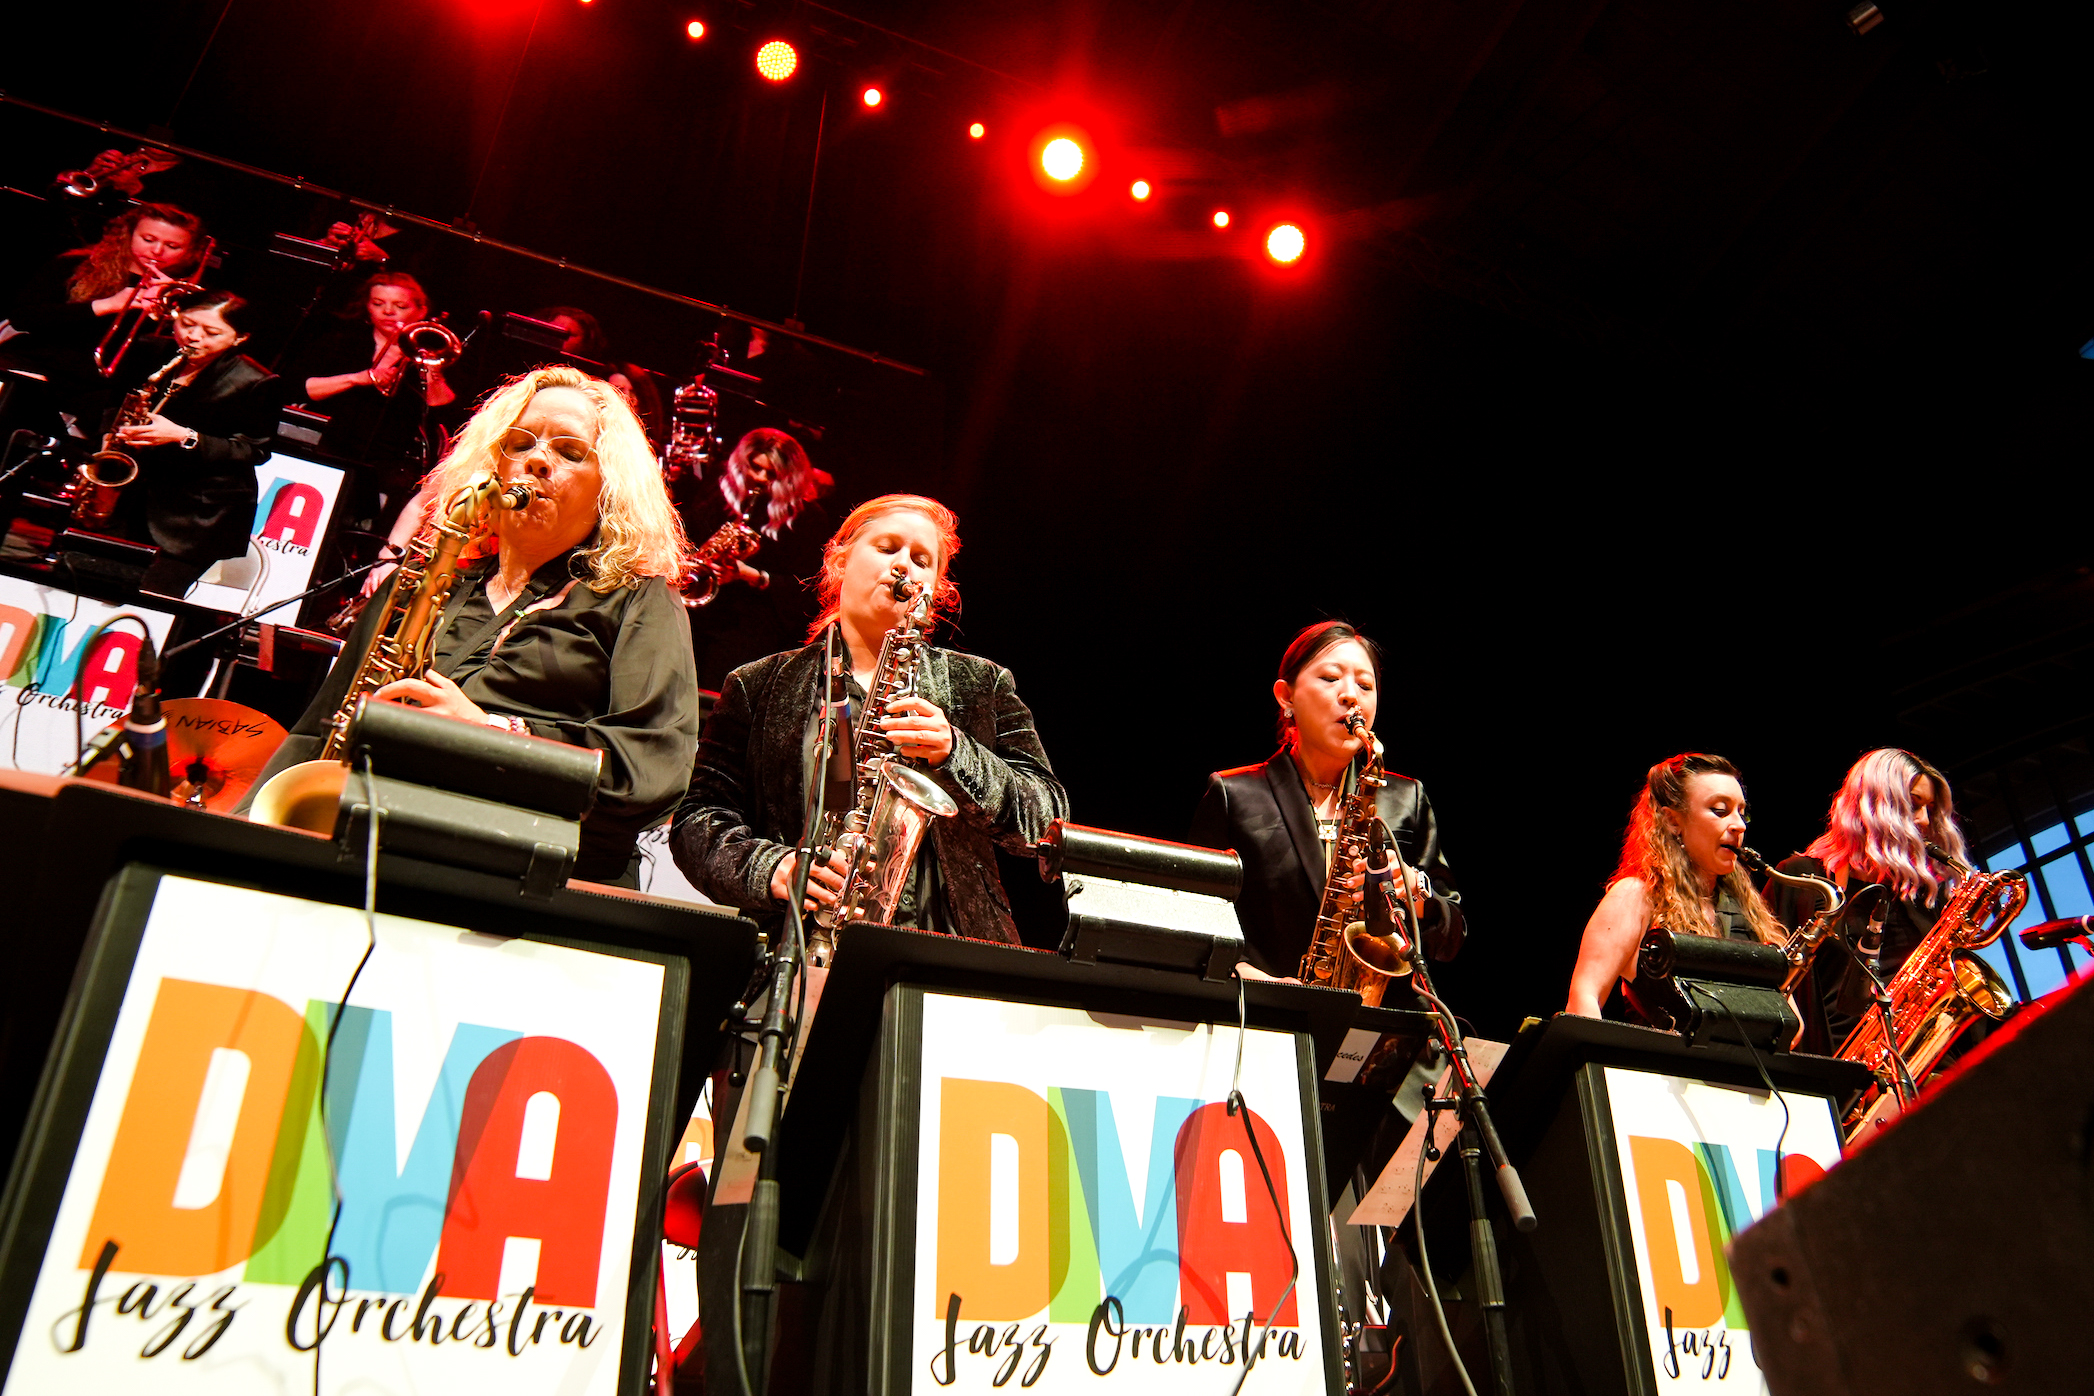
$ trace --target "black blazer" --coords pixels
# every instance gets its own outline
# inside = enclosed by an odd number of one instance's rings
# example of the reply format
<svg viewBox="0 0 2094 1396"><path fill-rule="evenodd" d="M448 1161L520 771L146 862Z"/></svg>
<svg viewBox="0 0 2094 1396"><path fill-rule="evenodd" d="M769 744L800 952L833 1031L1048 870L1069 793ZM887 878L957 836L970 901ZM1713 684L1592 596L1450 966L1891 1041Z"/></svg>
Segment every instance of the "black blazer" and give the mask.
<svg viewBox="0 0 2094 1396"><path fill-rule="evenodd" d="M1283 751L1264 763L1213 774L1195 814L1188 840L1196 845L1234 849L1243 860L1243 885L1236 904L1251 962L1269 975L1294 976L1311 939L1326 880L1314 812L1293 760ZM1434 812L1419 780L1391 773L1377 796L1377 808L1406 863L1428 874L1434 895L1421 920L1433 959L1450 961L1459 950L1466 930L1459 895L1442 851Z"/></svg>
<svg viewBox="0 0 2094 1396"><path fill-rule="evenodd" d="M254 467L268 460L282 401L277 380L262 365L240 354L225 354L170 399L162 415L199 433L198 446L193 451L170 445L132 452L140 464L140 479L120 500L117 519L136 525L125 530L134 537L143 534L168 554L199 564L246 554L254 525L259 491ZM126 360L123 377L141 381L175 353L170 341L156 340L136 346Z"/></svg>
<svg viewBox="0 0 2094 1396"><path fill-rule="evenodd" d="M821 689L822 645L815 644L743 665L730 674L704 729L688 793L676 817L671 839L672 854L694 887L713 900L742 909L767 925L782 922L784 908L768 891L775 868L793 851L804 816L802 801L816 702ZM1068 805L1009 670L979 657L933 647L921 672L919 692L945 713L955 732L954 751L943 765L926 773L959 804L957 817L932 821L930 837L959 933L975 939L1021 943L993 854L996 847L1027 857L1053 820L1067 816Z"/></svg>

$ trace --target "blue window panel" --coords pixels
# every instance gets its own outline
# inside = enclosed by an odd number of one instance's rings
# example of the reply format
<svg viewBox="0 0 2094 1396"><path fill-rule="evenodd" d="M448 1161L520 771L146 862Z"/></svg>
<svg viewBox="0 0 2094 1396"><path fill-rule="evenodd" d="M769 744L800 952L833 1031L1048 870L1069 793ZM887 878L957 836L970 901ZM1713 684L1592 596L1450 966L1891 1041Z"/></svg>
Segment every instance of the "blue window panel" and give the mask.
<svg viewBox="0 0 2094 1396"><path fill-rule="evenodd" d="M2063 821L2037 831L2030 840L2036 854L2040 857L2064 846L2068 840L2068 831Z"/></svg>
<svg viewBox="0 0 2094 1396"><path fill-rule="evenodd" d="M2057 954L2050 950L2032 952L2020 947L2017 940L2013 948L2022 966L2032 998L2039 998L2065 984L2065 974Z"/></svg>
<svg viewBox="0 0 2094 1396"><path fill-rule="evenodd" d="M2094 810L2090 810L2078 816L2076 826L2081 835L2094 837Z"/></svg>
<svg viewBox="0 0 2094 1396"><path fill-rule="evenodd" d="M2090 896L2077 856L2069 852L2044 862L2043 873L2051 904L2051 916L2060 918L2094 913L2094 898ZM2035 898L2019 919L2025 925L2040 919L2029 914L2035 909Z"/></svg>
<svg viewBox="0 0 2094 1396"><path fill-rule="evenodd" d="M2024 867L2024 856L2021 844L2016 840L1972 860L1976 866L1986 871L1995 872L2018 869Z"/></svg>

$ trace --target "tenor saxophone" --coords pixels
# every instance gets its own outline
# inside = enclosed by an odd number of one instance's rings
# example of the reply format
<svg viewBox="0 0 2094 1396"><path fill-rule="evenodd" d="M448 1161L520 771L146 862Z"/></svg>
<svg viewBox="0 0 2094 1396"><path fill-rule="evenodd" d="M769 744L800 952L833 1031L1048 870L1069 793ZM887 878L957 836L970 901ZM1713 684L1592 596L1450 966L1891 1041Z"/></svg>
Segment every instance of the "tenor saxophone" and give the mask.
<svg viewBox="0 0 2094 1396"><path fill-rule="evenodd" d="M173 382L162 386L175 370L194 356L185 348L122 399L109 431L105 435L100 449L80 463L65 493L71 501L72 522L93 527L105 523L114 512L124 488L135 481L140 471L138 460L118 447L118 432L127 427L145 425L164 408L179 387Z"/></svg>
<svg viewBox="0 0 2094 1396"><path fill-rule="evenodd" d="M1368 742L1370 756L1341 805L1330 870L1308 949L1300 962L1298 977L1305 983L1355 991L1367 1006L1379 1006L1390 980L1411 973L1415 949L1400 937L1387 938L1370 935L1366 923L1364 886L1342 886L1341 874L1366 856L1378 817L1376 794L1386 783L1383 744L1367 730L1364 716L1355 710L1345 719L1349 728Z"/></svg>
<svg viewBox="0 0 2094 1396"><path fill-rule="evenodd" d="M482 530L496 508L523 510L536 498L534 489L523 481L504 486L494 474L482 474L460 489L426 531L415 539L387 586L382 610L363 649L343 701L332 718L318 758L278 771L256 794L250 818L258 822L332 833L345 780L349 731L365 699L396 679L424 677L431 664L435 625L449 595L464 547Z"/></svg>
<svg viewBox="0 0 2094 1396"><path fill-rule="evenodd" d="M833 950L836 928L855 922L889 922L904 891L920 844L933 819L951 817L959 811L949 795L897 751L877 721L891 703L915 695L926 654L925 630L931 594L898 574L890 584L896 601L909 605L902 622L886 634L862 711L853 751L854 801L830 842L848 857L844 885L835 904L817 912L812 948L816 964L826 963Z"/></svg>
<svg viewBox="0 0 2094 1396"><path fill-rule="evenodd" d="M1923 1082L1942 1064L1945 1054L1963 1033L1982 1019L1999 1020L2012 1004L2012 996L1996 973L1975 952L1999 940L2025 905L2028 894L2026 876L2018 870L1983 874L1930 843L1928 853L1961 875L1936 923L1888 983L1888 1014L1872 1012L1861 1020L1835 1055L1868 1067L1877 1079L1849 1107L1842 1119L1843 1136L1850 1143L1884 1125L1901 1110L1893 1050L1915 1086Z"/></svg>

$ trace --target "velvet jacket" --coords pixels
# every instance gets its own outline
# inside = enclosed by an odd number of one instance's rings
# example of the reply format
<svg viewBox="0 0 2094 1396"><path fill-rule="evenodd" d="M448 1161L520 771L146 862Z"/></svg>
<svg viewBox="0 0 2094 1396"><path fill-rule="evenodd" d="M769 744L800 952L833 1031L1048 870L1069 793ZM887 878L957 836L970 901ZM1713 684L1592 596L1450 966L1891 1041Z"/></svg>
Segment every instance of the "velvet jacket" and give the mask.
<svg viewBox="0 0 2094 1396"><path fill-rule="evenodd" d="M1293 977L1310 942L1327 879L1314 811L1293 760L1283 751L1264 763L1213 774L1194 817L1188 840L1200 846L1235 849L1243 861L1243 885L1236 904L1250 962L1268 974ZM1442 850L1435 815L1420 781L1392 773L1377 795L1377 807L1405 863L1428 874L1434 895L1421 920L1432 959L1452 960L1466 933L1459 895Z"/></svg>
<svg viewBox="0 0 2094 1396"><path fill-rule="evenodd" d="M766 926L782 922L784 907L769 891L775 868L792 853L803 821L803 792L823 682L820 643L741 665L729 675L702 736L690 790L677 814L671 838L672 855L694 887L712 899L748 912ZM1068 814L1068 805L1009 670L979 657L932 647L921 671L919 693L944 712L955 733L950 758L927 774L957 802L957 817L934 820L924 848L938 860L956 929L971 938L1017 944L1020 940L993 853L997 847L1028 857L1052 821Z"/></svg>

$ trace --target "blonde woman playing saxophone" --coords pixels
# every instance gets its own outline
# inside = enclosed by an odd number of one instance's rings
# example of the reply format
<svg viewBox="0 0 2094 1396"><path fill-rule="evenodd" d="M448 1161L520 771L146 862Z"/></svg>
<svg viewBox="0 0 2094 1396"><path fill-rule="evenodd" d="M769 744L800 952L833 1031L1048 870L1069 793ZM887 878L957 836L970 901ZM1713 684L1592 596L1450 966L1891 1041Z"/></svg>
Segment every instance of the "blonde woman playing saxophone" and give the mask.
<svg viewBox="0 0 2094 1396"><path fill-rule="evenodd" d="M519 376L498 390L472 418L430 480L435 497L446 498L481 473L528 484L537 497L522 511L496 510L489 533L468 548L440 624L429 675L385 684L374 696L454 717L605 752L595 806L583 823L577 879L636 886L635 844L638 834L674 807L688 780L697 740L698 702L686 617L671 588L686 566L687 545L638 419L608 383L560 365ZM349 637L340 660L256 787L278 770L316 754L383 608L371 605Z"/></svg>

